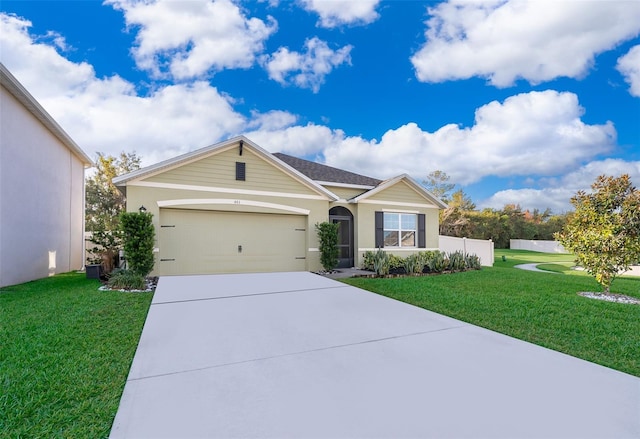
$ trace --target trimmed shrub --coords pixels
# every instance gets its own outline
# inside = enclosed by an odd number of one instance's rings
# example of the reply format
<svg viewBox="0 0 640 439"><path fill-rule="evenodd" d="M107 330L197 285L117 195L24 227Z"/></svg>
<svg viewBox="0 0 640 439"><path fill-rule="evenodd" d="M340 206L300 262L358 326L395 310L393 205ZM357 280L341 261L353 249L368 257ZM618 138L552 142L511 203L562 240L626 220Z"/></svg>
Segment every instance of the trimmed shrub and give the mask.
<svg viewBox="0 0 640 439"><path fill-rule="evenodd" d="M435 273L442 273L448 266L448 262L445 258L445 253L438 251L434 251L427 257L425 265L428 269L428 272Z"/></svg>
<svg viewBox="0 0 640 439"><path fill-rule="evenodd" d="M465 261L465 257L462 251L456 251L455 252L449 253L447 257L448 261L448 269L453 272L462 271L464 270L466 266Z"/></svg>
<svg viewBox="0 0 640 439"><path fill-rule="evenodd" d="M372 251L366 251L363 255L363 267L365 270L374 271L374 267L375 253Z"/></svg>
<svg viewBox="0 0 640 439"><path fill-rule="evenodd" d="M469 254L465 255L465 264L467 269L478 270L482 269L481 268L481 263L480 259L477 255L473 254Z"/></svg>
<svg viewBox="0 0 640 439"><path fill-rule="evenodd" d="M404 258L392 254L388 254L389 260L389 274L405 274L406 272L404 266Z"/></svg>
<svg viewBox="0 0 640 439"><path fill-rule="evenodd" d="M154 228L152 222L153 215L147 212L129 212L120 214L120 226L122 231L124 244L125 256L128 268L143 277L147 275L152 271L154 264L154 256L153 252L154 242Z"/></svg>
<svg viewBox="0 0 640 439"><path fill-rule="evenodd" d="M338 264L339 249L338 248L338 237L339 223L322 222L315 225L320 245L319 249L321 253L321 264L326 271L332 271Z"/></svg>
<svg viewBox="0 0 640 439"><path fill-rule="evenodd" d="M147 288L145 277L131 270L121 269L115 269L111 274L107 283L109 287L113 289L136 290L146 290Z"/></svg>
<svg viewBox="0 0 640 439"><path fill-rule="evenodd" d="M388 254L382 250L378 249L374 256L373 265L374 270L377 275L384 276L388 275L390 270L390 259Z"/></svg>
<svg viewBox="0 0 640 439"><path fill-rule="evenodd" d="M415 274L422 273L424 266L423 259L420 254L414 254L406 257L404 261L404 269L407 274Z"/></svg>
<svg viewBox="0 0 640 439"><path fill-rule="evenodd" d="M378 275L383 276L390 274L397 274L442 273L446 271L456 272L471 269L481 269L480 258L474 254L465 254L460 251L458 251L447 254L438 250L425 251L410 255L404 258L386 253L381 249L375 252L368 251L363 254L363 264L365 269L373 271Z"/></svg>

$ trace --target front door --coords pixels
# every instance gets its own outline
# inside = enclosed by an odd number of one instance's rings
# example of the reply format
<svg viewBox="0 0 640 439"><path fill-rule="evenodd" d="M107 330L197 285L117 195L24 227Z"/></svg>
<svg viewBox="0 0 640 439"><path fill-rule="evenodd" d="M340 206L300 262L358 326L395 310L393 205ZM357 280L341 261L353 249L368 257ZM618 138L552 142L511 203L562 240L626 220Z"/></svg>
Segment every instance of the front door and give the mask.
<svg viewBox="0 0 640 439"><path fill-rule="evenodd" d="M339 224L338 235L338 248L339 252L338 261L338 268L349 268L354 266L353 224L353 217L349 210L343 207L333 207L329 213L329 219L331 223Z"/></svg>

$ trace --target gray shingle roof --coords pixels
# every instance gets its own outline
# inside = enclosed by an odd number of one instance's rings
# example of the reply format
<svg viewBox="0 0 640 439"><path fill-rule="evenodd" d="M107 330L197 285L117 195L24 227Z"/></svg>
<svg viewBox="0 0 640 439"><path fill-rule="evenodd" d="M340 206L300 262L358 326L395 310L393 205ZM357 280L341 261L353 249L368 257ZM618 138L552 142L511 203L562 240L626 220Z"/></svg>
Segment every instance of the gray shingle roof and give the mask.
<svg viewBox="0 0 640 439"><path fill-rule="evenodd" d="M383 181L381 180L361 175L347 171L325 165L291 156L281 153L274 153L273 155L306 176L316 181L358 185L375 187Z"/></svg>

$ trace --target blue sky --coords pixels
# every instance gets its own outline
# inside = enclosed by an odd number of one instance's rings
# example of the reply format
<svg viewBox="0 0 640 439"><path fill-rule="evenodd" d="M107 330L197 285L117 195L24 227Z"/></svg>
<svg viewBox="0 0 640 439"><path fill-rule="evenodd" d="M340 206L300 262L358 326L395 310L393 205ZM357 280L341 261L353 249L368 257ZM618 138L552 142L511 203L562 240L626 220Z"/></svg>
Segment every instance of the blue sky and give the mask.
<svg viewBox="0 0 640 439"><path fill-rule="evenodd" d="M270 152L284 152L378 178L388 178L405 172L421 182L433 170L443 170L481 207L501 208L506 203L561 212L570 209L569 198L578 190L588 188L597 175L629 173L636 185L640 187L640 1L450 1L446 2L309 0L246 2L223 0L157 2L109 1L1 1L0 6L0 59L88 154L136 151L148 165L243 133Z"/></svg>

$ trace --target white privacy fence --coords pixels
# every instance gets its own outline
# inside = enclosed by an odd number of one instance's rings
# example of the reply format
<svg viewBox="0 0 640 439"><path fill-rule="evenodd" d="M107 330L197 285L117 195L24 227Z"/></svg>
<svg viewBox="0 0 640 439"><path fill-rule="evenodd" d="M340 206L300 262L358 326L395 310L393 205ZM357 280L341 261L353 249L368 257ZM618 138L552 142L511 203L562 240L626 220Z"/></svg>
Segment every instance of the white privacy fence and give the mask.
<svg viewBox="0 0 640 439"><path fill-rule="evenodd" d="M560 243L556 241L546 240L533 240L511 239L510 242L510 249L523 250L527 250L540 252L547 253L569 253Z"/></svg>
<svg viewBox="0 0 640 439"><path fill-rule="evenodd" d="M493 266L494 260L494 243L490 240L484 240L452 237L440 235L439 238L439 249L444 252L451 253L449 252L461 251L466 254L474 254L479 257L482 266Z"/></svg>

